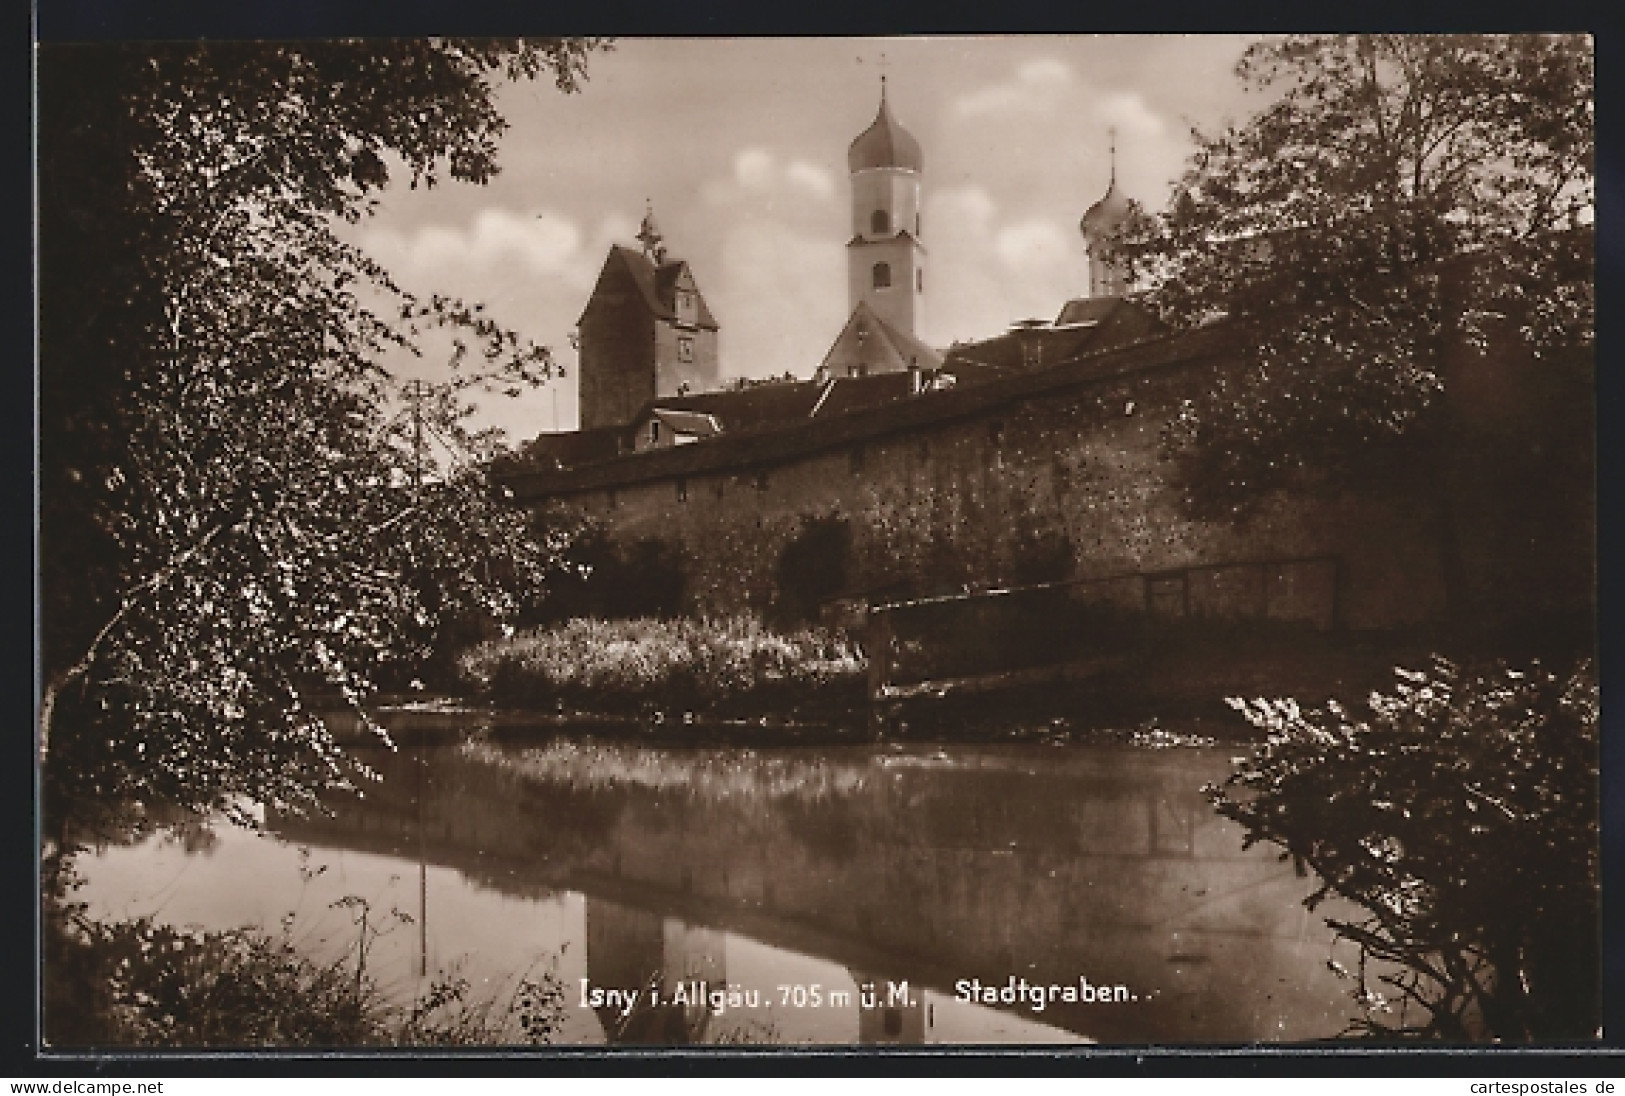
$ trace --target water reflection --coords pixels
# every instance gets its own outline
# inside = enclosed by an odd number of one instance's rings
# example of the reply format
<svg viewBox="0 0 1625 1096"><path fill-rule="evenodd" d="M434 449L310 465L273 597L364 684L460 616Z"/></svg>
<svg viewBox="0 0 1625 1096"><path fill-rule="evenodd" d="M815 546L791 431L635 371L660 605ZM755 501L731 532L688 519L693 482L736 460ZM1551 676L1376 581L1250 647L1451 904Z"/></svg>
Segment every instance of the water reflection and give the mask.
<svg viewBox="0 0 1625 1096"><path fill-rule="evenodd" d="M1264 849L1241 852L1239 831L1210 811L1198 789L1229 771L1225 752L1104 746L848 747L833 749L664 749L605 739L527 741L519 735L369 757L384 779L363 797L335 800L331 819L268 819L283 842L223 837L207 865L252 862L263 913L234 921L169 897L169 918L211 924L274 923L289 896L281 865L300 844L334 869L321 886L367 887L416 916L415 927L374 952L407 986L418 972L455 964L485 980L542 969L566 982L569 1041L906 1043L1092 1040L1153 1043L1315 1039L1337 1034L1350 1010L1346 987L1326 967L1334 949L1321 919L1300 906L1312 884ZM116 914L135 901L117 858L184 858L184 849L153 845L107 853L87 869L94 896ZM1081 988L1121 987L1126 1000L1092 1001ZM225 881L200 879L187 886L205 891ZM1056 987L1036 1003L1029 987ZM993 996L963 1000L972 985Z"/></svg>

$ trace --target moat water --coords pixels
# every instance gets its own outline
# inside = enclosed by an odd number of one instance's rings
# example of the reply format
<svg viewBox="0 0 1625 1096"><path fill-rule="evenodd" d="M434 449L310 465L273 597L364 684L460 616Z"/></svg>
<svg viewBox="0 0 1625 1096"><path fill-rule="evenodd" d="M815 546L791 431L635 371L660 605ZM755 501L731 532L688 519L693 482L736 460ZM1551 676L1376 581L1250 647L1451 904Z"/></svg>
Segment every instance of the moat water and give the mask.
<svg viewBox="0 0 1625 1096"><path fill-rule="evenodd" d="M315 957L353 964L359 931L352 897L366 900L370 944L366 967L384 991L405 1002L447 972L468 980L473 996L503 1004L523 977L562 985L556 1043L977 1044L1099 1042L1118 1044L1298 1041L1336 1037L1355 1007L1328 960L1353 966L1353 947L1334 941L1322 918L1336 908L1304 909L1314 883L1266 848L1243 850L1241 830L1214 814L1200 788L1224 778L1239 747L1193 748L1058 744L688 748L512 728L497 736L438 735L426 744L364 754L381 779L359 795L332 800L330 818L267 818L263 835L227 826L98 850L81 858L82 897L101 918L148 916L182 926L284 928Z"/></svg>

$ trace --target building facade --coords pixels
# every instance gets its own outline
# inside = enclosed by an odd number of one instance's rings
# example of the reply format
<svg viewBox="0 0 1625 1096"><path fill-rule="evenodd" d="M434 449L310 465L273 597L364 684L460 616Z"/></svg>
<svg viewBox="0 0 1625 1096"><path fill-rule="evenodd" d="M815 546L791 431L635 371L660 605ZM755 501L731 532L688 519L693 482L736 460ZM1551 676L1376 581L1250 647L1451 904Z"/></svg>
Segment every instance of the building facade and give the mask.
<svg viewBox="0 0 1625 1096"><path fill-rule="evenodd" d="M873 123L849 145L848 156L852 209L852 236L847 245L849 308L854 315L864 306L885 325L907 340L917 340L922 327L925 284L925 251L922 241L920 206L923 157L920 143L892 117L883 80L880 105Z"/></svg>
<svg viewBox="0 0 1625 1096"><path fill-rule="evenodd" d="M646 215L641 234L642 252L618 245L612 246L578 324L579 362L579 424L583 431L628 425L652 399L685 391L710 389L719 385L719 325L706 303L688 263L668 256L652 214Z"/></svg>
<svg viewBox="0 0 1625 1096"><path fill-rule="evenodd" d="M877 118L850 146L853 238L848 242L851 313L813 378L716 393L716 327L685 263L667 260L651 217L645 221L644 254L614 247L582 319L582 425L614 445L570 467L563 458L508 470L506 481L520 503L574 505L624 542L656 542L683 562L684 609L697 613L772 613L790 602L807 607L807 590L790 597L788 563L841 545L812 601L878 604L1013 586L1065 583L1069 594L1149 618L1270 622L1326 633L1414 632L1560 619L1583 628L1595 602L1591 358L1560 369L1533 361L1514 332L1488 346L1451 344L1443 362L1447 406L1425 470L1379 468L1361 489L1277 491L1244 519L1198 519L1163 439L1182 402L1242 370L1259 331L1234 321L1174 333L1130 297L1126 271L1108 259L1107 244L1133 210L1112 179L1079 225L1089 247L1089 296L1067 302L1055 321L1023 321L1002 335L936 352L918 338L925 261L920 239L921 147L892 117L883 85ZM1250 324L1298 322L1287 310Z"/></svg>
<svg viewBox="0 0 1625 1096"><path fill-rule="evenodd" d="M1162 449L1162 430L1187 394L1240 367L1246 332L1220 325L1087 353L1048 368L962 388L932 389L844 414L571 469L515 474L507 481L521 502L569 502L629 541L654 539L675 547L685 562L685 599L693 612L769 612L783 595L781 561L814 522L839 521L850 533L850 556L835 596L871 603L1044 581L1094 582L1093 595L1169 616L1285 617L1324 631L1372 632L1550 619L1586 620L1594 603L1593 406L1584 396L1585 365L1558 371L1530 359L1513 340L1487 353L1465 344L1451 348L1446 373L1449 425L1428 475L1401 467L1360 491L1278 493L1246 520L1192 518L1178 476Z"/></svg>

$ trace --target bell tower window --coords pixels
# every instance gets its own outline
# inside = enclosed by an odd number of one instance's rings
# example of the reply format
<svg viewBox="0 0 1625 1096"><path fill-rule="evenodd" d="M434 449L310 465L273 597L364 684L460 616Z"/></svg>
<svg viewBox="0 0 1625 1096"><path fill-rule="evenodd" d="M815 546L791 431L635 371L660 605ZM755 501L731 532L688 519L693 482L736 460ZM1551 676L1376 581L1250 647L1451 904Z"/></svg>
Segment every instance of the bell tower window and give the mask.
<svg viewBox="0 0 1625 1096"><path fill-rule="evenodd" d="M890 222L888 212L883 209L877 209L872 212L871 223L871 235L882 236L890 234Z"/></svg>
<svg viewBox="0 0 1625 1096"><path fill-rule="evenodd" d="M872 271L872 280L873 288L878 289L888 288L892 285L890 265L884 261L874 264Z"/></svg>

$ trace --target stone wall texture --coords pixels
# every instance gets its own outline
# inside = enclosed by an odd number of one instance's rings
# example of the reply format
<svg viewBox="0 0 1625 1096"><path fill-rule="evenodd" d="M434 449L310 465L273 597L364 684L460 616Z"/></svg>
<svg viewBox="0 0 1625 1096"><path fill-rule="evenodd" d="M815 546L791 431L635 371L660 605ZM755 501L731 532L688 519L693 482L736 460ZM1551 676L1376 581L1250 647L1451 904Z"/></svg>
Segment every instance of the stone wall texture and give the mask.
<svg viewBox="0 0 1625 1096"><path fill-rule="evenodd" d="M1589 362L1539 363L1509 346L1485 354L1462 345L1446 360L1447 411L1436 475L1400 464L1358 492L1277 494L1243 522L1191 518L1160 448L1161 433L1182 398L1235 365L1223 355L1140 364L1058 385L989 388L965 414L895 416L891 427L826 430L827 437L776 455L764 442L721 467L713 460L627 463L543 492L584 510L628 541L651 538L679 546L687 562L687 599L693 612L766 611L775 603L785 548L817 519L843 519L851 533L851 556L839 594L871 603L1049 580L1091 580L1092 596L1157 612L1290 618L1356 631L1587 614L1594 600L1594 411Z"/></svg>

